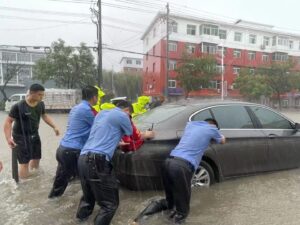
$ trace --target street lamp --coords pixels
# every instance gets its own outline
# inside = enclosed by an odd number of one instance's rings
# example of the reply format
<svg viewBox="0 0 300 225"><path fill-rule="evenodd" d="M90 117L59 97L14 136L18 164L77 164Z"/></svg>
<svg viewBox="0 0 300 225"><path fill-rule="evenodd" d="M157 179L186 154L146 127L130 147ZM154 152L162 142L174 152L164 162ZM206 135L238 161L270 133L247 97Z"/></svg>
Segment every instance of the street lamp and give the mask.
<svg viewBox="0 0 300 225"><path fill-rule="evenodd" d="M224 41L222 42L221 63L221 99L223 102L224 98ZM236 25L241 22L243 22L241 21L243 20L239 19L232 25ZM230 28L228 31L228 35L231 31L231 30Z"/></svg>

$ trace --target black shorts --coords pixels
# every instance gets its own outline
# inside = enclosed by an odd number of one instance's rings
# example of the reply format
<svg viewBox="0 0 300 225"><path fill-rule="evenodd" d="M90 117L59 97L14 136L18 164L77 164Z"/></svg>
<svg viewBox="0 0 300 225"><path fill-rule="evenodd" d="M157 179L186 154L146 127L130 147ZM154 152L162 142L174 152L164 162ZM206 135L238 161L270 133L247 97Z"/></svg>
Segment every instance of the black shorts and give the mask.
<svg viewBox="0 0 300 225"><path fill-rule="evenodd" d="M18 162L21 164L25 164L29 163L30 160L35 159L41 159L41 141L39 136L38 134L36 135L25 136L21 135L13 135L14 140L17 145L14 149L17 153Z"/></svg>

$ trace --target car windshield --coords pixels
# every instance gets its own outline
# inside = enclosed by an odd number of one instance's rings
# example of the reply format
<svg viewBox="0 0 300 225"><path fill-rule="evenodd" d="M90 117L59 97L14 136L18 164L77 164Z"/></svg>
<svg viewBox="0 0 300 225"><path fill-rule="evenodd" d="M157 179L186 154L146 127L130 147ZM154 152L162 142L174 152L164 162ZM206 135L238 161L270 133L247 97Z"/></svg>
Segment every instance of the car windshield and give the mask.
<svg viewBox="0 0 300 225"><path fill-rule="evenodd" d="M165 105L149 111L145 113L134 118L134 122L137 124L144 123L159 123L172 117L177 114L182 112L186 107L187 106L171 105Z"/></svg>

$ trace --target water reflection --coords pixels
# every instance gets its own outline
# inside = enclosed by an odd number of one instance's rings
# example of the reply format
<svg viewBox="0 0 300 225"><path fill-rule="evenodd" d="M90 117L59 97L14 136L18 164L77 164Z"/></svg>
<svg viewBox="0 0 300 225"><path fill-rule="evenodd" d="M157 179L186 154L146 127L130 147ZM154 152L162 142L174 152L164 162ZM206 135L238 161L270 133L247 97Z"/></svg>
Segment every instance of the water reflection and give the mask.
<svg viewBox="0 0 300 225"><path fill-rule="evenodd" d="M300 203L300 169L231 180L213 186L207 189L193 190L191 202L191 213L187 220L186 225L206 225L210 224L217 225L271 225L299 225L300 217L298 207ZM41 170L32 176L30 180L16 185L11 178L10 152L7 148L2 131L0 137L1 158L4 163L4 170L0 177L0 211L1 225L70 225L79 224L86 225L93 224L93 219L98 207L88 221L81 223L76 222L75 215L81 194L79 180L71 183L61 198L50 200L47 197L51 187L56 168L55 152L60 139L54 136L52 130L42 123L41 128L41 137L43 141L43 158L41 162ZM128 225L132 220L147 204L149 199L159 196L163 196L163 192L132 192L121 188L120 193L120 205L111 225ZM165 215L159 214L145 220L144 225L153 225L170 224ZM65 129L67 115L52 115L63 130ZM291 115L296 121L300 121L300 117L295 113ZM0 121L3 121L6 114L0 113Z"/></svg>

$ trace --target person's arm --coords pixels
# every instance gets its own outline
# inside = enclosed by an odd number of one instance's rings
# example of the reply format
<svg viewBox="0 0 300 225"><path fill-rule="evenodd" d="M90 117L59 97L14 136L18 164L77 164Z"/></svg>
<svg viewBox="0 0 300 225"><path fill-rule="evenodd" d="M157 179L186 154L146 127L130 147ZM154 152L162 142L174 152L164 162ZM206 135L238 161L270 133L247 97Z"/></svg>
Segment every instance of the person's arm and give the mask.
<svg viewBox="0 0 300 225"><path fill-rule="evenodd" d="M220 144L225 144L226 143L226 139L224 135L221 135L221 139Z"/></svg>
<svg viewBox="0 0 300 225"><path fill-rule="evenodd" d="M12 125L14 121L14 119L12 117L8 116L5 121L4 124L4 131L5 137L7 142L10 147L10 148L14 148L16 145L16 144L13 139L12 136Z"/></svg>
<svg viewBox="0 0 300 225"><path fill-rule="evenodd" d="M57 137L60 133L60 132L59 130L54 123L52 119L49 115L45 113L46 114L42 114L42 118L46 124L47 124L51 127L52 127Z"/></svg>

